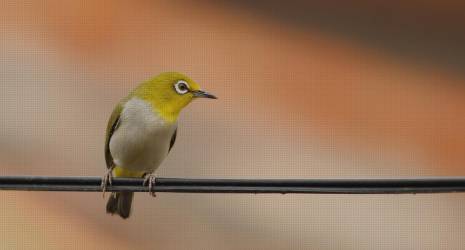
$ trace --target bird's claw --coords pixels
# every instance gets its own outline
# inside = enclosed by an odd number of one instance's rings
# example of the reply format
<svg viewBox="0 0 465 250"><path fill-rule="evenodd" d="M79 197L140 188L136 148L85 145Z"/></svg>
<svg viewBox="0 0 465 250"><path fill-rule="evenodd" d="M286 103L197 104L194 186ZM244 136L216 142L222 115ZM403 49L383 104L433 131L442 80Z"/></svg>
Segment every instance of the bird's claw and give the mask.
<svg viewBox="0 0 465 250"><path fill-rule="evenodd" d="M156 176L153 174L149 174L145 176L143 184L145 187L148 183L148 186L149 192L151 196L156 197L156 193L153 190L153 186L155 186L156 182Z"/></svg>
<svg viewBox="0 0 465 250"><path fill-rule="evenodd" d="M106 188L107 186L107 182L111 187L112 183L112 181L113 175L112 177L113 166L111 169L110 167L102 178L101 186L103 194L103 199L105 196Z"/></svg>

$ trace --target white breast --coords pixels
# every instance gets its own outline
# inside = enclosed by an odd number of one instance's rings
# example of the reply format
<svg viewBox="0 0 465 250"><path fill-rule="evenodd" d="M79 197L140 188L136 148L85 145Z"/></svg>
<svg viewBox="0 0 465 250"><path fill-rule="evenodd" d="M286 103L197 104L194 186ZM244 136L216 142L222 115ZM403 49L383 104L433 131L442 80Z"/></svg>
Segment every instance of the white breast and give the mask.
<svg viewBox="0 0 465 250"><path fill-rule="evenodd" d="M148 173L155 171L162 162L168 153L171 138L176 128L176 124L167 123L160 116L153 112L150 104L138 98L133 98L125 104L120 117L120 123L110 140L110 151L116 165L134 171L144 171Z"/></svg>

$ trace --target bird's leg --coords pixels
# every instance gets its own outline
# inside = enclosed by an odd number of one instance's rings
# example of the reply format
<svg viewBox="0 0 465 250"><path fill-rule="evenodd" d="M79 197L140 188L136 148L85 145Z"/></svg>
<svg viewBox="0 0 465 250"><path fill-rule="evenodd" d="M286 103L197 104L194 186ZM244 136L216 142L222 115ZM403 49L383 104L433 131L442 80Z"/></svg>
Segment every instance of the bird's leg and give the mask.
<svg viewBox="0 0 465 250"><path fill-rule="evenodd" d="M107 182L111 187L112 183L112 181L113 175L112 177L112 172L114 168L114 166L112 167L110 167L102 178L101 186L103 194L103 197L105 197L106 188L107 186Z"/></svg>
<svg viewBox="0 0 465 250"><path fill-rule="evenodd" d="M143 186L144 184L144 186L148 184L149 192L152 195L150 196L156 197L156 193L152 190L153 186L155 186L156 182L156 175L154 174L146 174L144 178Z"/></svg>

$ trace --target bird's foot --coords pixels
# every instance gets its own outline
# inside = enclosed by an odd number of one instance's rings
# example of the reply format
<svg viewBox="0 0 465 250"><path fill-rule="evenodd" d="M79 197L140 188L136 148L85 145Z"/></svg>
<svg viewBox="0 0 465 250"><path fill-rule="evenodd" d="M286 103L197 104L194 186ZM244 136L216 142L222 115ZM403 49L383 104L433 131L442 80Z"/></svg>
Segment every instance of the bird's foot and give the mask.
<svg viewBox="0 0 465 250"><path fill-rule="evenodd" d="M151 196L156 197L156 194L153 190L153 186L155 186L156 182L156 175L154 174L147 174L144 179L143 186L148 185L149 192Z"/></svg>
<svg viewBox="0 0 465 250"><path fill-rule="evenodd" d="M112 177L112 172L114 168L115 167L110 167L102 178L101 186L103 194L103 197L105 197L105 195L107 184L112 185L112 181L113 175Z"/></svg>

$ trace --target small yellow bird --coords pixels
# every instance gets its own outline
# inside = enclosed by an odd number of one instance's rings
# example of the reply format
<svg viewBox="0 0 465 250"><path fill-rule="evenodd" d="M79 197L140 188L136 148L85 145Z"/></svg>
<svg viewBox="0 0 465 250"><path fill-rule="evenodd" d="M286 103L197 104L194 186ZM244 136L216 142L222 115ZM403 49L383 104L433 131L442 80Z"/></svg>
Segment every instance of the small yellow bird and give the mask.
<svg viewBox="0 0 465 250"><path fill-rule="evenodd" d="M175 142L177 133L177 119L182 109L190 103L194 98L207 98L216 99L216 97L200 89L199 85L185 75L175 72L166 72L144 82L135 89L116 106L109 120L106 131L105 156L108 171L102 179L102 186L104 193L107 183L111 184L111 177L145 177L144 185L148 184L151 191L156 178L153 173L159 166L168 154ZM124 219L129 217L133 198L133 192L120 192L111 194L105 210L112 215L116 213Z"/></svg>

